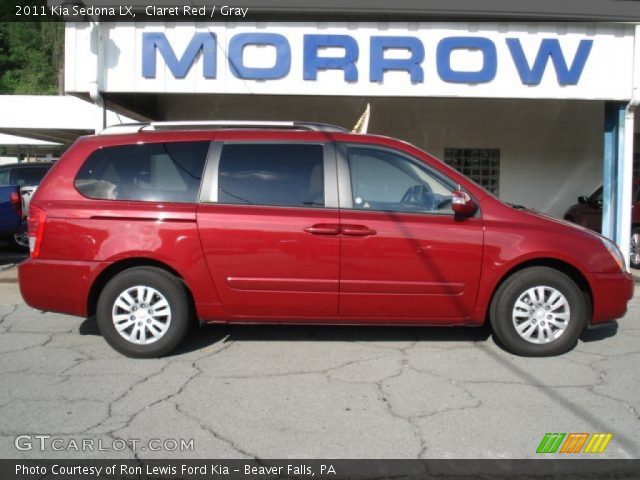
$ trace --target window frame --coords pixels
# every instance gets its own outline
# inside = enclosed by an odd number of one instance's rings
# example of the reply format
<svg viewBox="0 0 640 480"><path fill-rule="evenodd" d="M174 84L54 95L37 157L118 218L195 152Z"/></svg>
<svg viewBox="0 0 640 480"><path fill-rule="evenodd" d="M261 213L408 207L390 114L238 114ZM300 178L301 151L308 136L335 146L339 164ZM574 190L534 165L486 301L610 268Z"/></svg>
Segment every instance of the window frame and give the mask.
<svg viewBox="0 0 640 480"><path fill-rule="evenodd" d="M318 210L323 209L339 209L337 179L336 156L335 142L296 140L242 140L218 141L214 140L204 169L199 202L205 204L214 204L254 208L286 208ZM308 145L321 146L323 153L323 171L324 205L315 207L309 206L259 204L234 204L218 202L219 170L222 152L225 145Z"/></svg>
<svg viewBox="0 0 640 480"><path fill-rule="evenodd" d="M351 180L351 171L349 162L348 151L349 147L361 148L365 148L382 151L400 157L422 169L449 188L453 191L459 188L468 193L477 205L478 203L474 196L462 185L458 182L456 182L438 170L415 157L403 151L382 145L366 143L346 142L340 142L337 146L337 159L338 177L340 209L350 210L356 212L391 212L395 214L408 215L413 215L446 216L455 217L454 211L427 211L423 212L413 211L409 212L394 210L381 210L373 208L362 209L353 207L353 196ZM480 210L479 205L477 209L475 216L479 215Z"/></svg>

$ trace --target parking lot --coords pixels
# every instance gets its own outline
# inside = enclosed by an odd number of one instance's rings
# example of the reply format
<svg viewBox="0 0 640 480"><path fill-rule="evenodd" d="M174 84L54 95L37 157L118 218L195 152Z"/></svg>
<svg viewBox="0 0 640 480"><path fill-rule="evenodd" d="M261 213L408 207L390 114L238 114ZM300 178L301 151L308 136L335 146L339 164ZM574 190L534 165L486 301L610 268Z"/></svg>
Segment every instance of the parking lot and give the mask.
<svg viewBox="0 0 640 480"><path fill-rule="evenodd" d="M496 345L488 329L428 328L233 326L196 327L182 348L170 357L154 360L134 360L123 357L108 347L99 335L95 321L33 310L20 301L13 265L21 259L0 246L0 456L4 458L184 457L235 458L251 457L270 458L534 458L536 449L546 432L612 432L614 437L603 455L612 458L640 457L640 324L640 303L637 295L618 327L584 332L576 349L562 357L539 359L513 357ZM79 453L72 446L85 440L95 441L93 448ZM50 435L42 449L33 435ZM17 450L14 439L21 434L26 439ZM182 438L191 449L173 448ZM50 445L57 438L56 451Z"/></svg>

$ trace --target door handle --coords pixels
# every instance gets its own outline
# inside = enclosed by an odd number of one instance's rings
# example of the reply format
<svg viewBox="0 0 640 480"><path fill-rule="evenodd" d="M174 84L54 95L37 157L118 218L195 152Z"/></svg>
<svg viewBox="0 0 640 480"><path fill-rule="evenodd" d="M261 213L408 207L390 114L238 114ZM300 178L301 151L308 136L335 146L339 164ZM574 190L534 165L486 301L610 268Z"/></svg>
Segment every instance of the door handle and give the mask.
<svg viewBox="0 0 640 480"><path fill-rule="evenodd" d="M343 225L341 228L341 232L343 235L354 236L368 236L375 235L378 231L371 229L364 225Z"/></svg>
<svg viewBox="0 0 640 480"><path fill-rule="evenodd" d="M316 235L338 235L340 232L340 226L336 224L316 224L304 228L303 230L308 233Z"/></svg>

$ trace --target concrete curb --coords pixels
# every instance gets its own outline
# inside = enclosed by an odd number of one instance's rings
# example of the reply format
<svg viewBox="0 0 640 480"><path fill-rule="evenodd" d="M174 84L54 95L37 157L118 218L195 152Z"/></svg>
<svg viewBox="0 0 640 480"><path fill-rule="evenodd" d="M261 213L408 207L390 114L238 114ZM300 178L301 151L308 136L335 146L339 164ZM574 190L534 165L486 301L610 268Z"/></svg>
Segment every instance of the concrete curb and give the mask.
<svg viewBox="0 0 640 480"><path fill-rule="evenodd" d="M14 265L10 267L0 271L0 284L13 283L18 283L17 276L17 269Z"/></svg>

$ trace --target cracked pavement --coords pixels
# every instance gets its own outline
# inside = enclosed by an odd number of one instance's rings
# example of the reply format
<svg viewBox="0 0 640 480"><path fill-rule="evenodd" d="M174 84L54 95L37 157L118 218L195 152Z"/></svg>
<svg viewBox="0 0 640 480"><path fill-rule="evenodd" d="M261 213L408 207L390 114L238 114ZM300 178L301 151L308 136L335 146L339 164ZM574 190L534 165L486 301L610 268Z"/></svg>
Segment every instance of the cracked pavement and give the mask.
<svg viewBox="0 0 640 480"><path fill-rule="evenodd" d="M640 458L640 291L632 301L626 316L613 328L585 332L576 348L562 357L536 359L515 357L498 347L486 328L428 328L237 326L196 327L180 350L168 358L148 360L128 359L113 351L99 335L95 320L36 311L17 301L16 283L0 283L0 454L1 458L489 458L534 458L536 447L546 432L613 432L613 438L604 455L609 458ZM62 439L63 451L41 450L18 451L13 442L19 434L43 434ZM109 449L115 439L138 440L137 449L80 452L66 449L69 440L98 439ZM150 439L193 439L193 451L152 451L145 447Z"/></svg>

